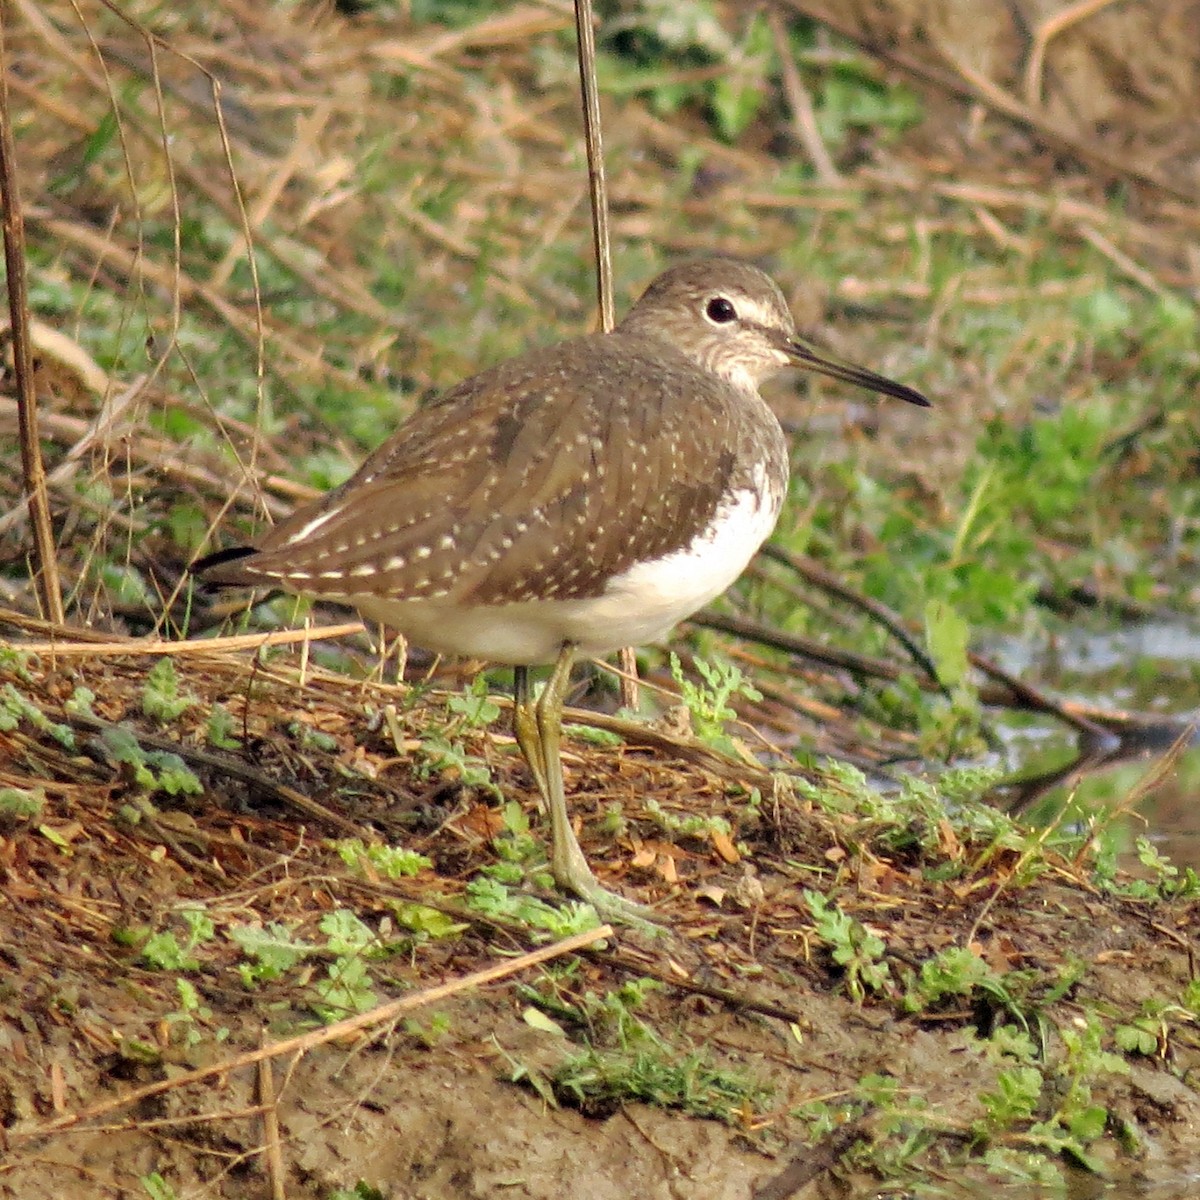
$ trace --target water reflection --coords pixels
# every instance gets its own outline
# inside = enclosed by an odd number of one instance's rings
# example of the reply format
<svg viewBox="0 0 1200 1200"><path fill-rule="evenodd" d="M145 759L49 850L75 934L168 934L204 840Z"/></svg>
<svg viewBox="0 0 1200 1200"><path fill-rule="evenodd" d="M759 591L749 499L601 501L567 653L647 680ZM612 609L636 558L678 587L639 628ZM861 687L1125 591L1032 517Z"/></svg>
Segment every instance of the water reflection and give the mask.
<svg viewBox="0 0 1200 1200"><path fill-rule="evenodd" d="M1200 688L1200 632L1179 622L1156 622L1108 632L1073 628L1058 632L1039 647L1013 640L991 650L1004 668L1065 698L1138 715L1120 734L1083 735L1046 716L1006 712L996 725L1013 772L995 792L996 802L1038 825L1057 820L1082 825L1095 813L1115 808L1134 808L1120 819L1129 852L1143 835L1178 866L1200 868ZM1166 755L1173 755L1165 769L1155 771Z"/></svg>

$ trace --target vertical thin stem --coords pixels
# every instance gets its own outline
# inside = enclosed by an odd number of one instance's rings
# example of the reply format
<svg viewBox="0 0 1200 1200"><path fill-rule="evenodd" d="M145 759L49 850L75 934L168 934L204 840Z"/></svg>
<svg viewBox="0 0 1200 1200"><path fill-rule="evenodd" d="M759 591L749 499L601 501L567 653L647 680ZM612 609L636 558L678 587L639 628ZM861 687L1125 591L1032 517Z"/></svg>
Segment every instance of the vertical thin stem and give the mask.
<svg viewBox="0 0 1200 1200"><path fill-rule="evenodd" d="M19 435L24 485L34 539L35 582L45 617L56 624L64 624L64 611L60 591L44 466L41 455L30 340L24 226L16 172L16 157L7 84L7 59L3 22L0 18L0 205L3 209L3 235L19 423Z"/></svg>
<svg viewBox="0 0 1200 1200"><path fill-rule="evenodd" d="M599 93L595 64L596 54L592 0L574 0L579 63L597 279L597 292L602 330L609 333L615 325L615 312L607 188L604 164ZM620 684L622 705L635 712L639 705L636 656L632 647L620 650L619 660L622 671Z"/></svg>
<svg viewBox="0 0 1200 1200"><path fill-rule="evenodd" d="M615 323L607 186L604 165L599 93L595 64L596 55L593 12L591 0L575 0L577 39L594 242L597 271L597 289L602 331L610 332Z"/></svg>

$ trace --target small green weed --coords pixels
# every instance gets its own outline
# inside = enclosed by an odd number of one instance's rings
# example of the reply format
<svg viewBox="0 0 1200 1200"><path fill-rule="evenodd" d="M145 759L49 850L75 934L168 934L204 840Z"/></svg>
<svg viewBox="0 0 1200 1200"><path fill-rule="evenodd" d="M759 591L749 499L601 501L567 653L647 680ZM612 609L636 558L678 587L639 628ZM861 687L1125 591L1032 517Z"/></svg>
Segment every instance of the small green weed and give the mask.
<svg viewBox="0 0 1200 1200"><path fill-rule="evenodd" d="M359 875L367 874L367 868L387 879L410 877L432 868L432 863L426 856L407 849L375 843L368 844L357 838L348 838L330 843L346 866Z"/></svg>
<svg viewBox="0 0 1200 1200"><path fill-rule="evenodd" d="M368 1010L378 1004L365 959L370 952L384 950L378 936L350 910L340 909L327 914L319 923L319 929L328 938L326 950L337 957L327 967L325 979L316 981L314 987L318 998L312 1008L326 1024Z"/></svg>
<svg viewBox="0 0 1200 1200"><path fill-rule="evenodd" d="M551 905L533 896L512 889L497 879L481 876L467 884L465 896L469 908L481 914L516 921L545 931L556 938L562 938L591 929L598 928L601 923L595 909L589 904L573 901L557 906Z"/></svg>
<svg viewBox="0 0 1200 1200"><path fill-rule="evenodd" d="M206 724L206 738L209 744L219 749L230 750L239 749L242 743L234 734L238 726L233 716L224 705L217 703L211 707Z"/></svg>
<svg viewBox="0 0 1200 1200"><path fill-rule="evenodd" d="M45 805L45 796L42 789L25 789L14 787L1 787L0 792L0 830L23 822L36 820L42 815Z"/></svg>
<svg viewBox="0 0 1200 1200"><path fill-rule="evenodd" d="M1014 1065L998 1072L995 1079L995 1089L981 1092L979 1098L984 1107L986 1116L974 1124L973 1128L977 1138L988 1139L998 1131L1006 1131L1015 1124L1031 1120L1037 1111L1042 1096L1043 1072L1036 1067L1025 1065Z"/></svg>
<svg viewBox="0 0 1200 1200"><path fill-rule="evenodd" d="M705 1052L691 1052L675 1059L662 1047L604 1051L591 1049L568 1059L551 1075L551 1086L557 1100L591 1115L608 1114L625 1102L639 1101L741 1126L749 1114L762 1111L769 1101L773 1090L747 1076L713 1066Z"/></svg>
<svg viewBox="0 0 1200 1200"><path fill-rule="evenodd" d="M289 735L296 739L302 749L312 749L327 753L334 753L339 747L337 739L331 735L303 721L296 720L289 722L286 728Z"/></svg>
<svg viewBox="0 0 1200 1200"><path fill-rule="evenodd" d="M152 1172L146 1175L138 1177L150 1200L180 1200L177 1191L157 1172Z"/></svg>
<svg viewBox="0 0 1200 1200"><path fill-rule="evenodd" d="M927 1011L938 1006L948 997L973 1002L981 996L990 1005L1007 1013L1024 1028L1026 1017L1012 989L1016 972L1002 978L982 958L965 948L952 946L944 949L922 963L919 974L904 968L905 993L901 1003L903 1010L911 1013Z"/></svg>
<svg viewBox="0 0 1200 1200"><path fill-rule="evenodd" d="M152 934L145 941L141 948L140 958L144 965L152 969L168 971L195 971L201 965L192 952L215 936L215 927L208 913L203 908L183 908L175 914L186 926L186 938L181 942L174 932L167 930Z"/></svg>
<svg viewBox="0 0 1200 1200"><path fill-rule="evenodd" d="M310 1005L319 1018L328 1024L351 1014L365 1011L379 1003L369 965L374 960L387 958L414 944L410 936L398 941L387 940L346 908L327 913L317 924L322 940L302 941L296 935L296 929L277 921L263 927L255 924L232 926L225 932L249 960L238 964L237 970L245 987L254 988L263 983L279 980L298 967L305 967L312 958L328 959L324 975L308 983L313 995ZM429 913L438 921L446 920L439 914L415 905L406 907L415 924L417 911ZM437 936L448 936L462 928L451 923L440 928ZM435 922L425 918L426 929L438 927Z"/></svg>
<svg viewBox="0 0 1200 1200"><path fill-rule="evenodd" d="M668 812L652 797L648 797L644 803L645 811L659 828L671 836L702 837L715 833L731 836L732 832L729 822L724 818L715 814L690 813L682 815Z"/></svg>
<svg viewBox="0 0 1200 1200"><path fill-rule="evenodd" d="M519 884L528 876L535 886L549 889L553 888L553 879L546 867L544 846L530 831L529 819L520 805L514 801L506 801L501 808L502 830L491 843L500 861L483 868L483 875L503 884Z"/></svg>
<svg viewBox="0 0 1200 1200"><path fill-rule="evenodd" d="M80 684L74 688L72 695L64 703L64 708L69 714L94 717L93 705L96 698L94 692Z"/></svg>
<svg viewBox="0 0 1200 1200"><path fill-rule="evenodd" d="M407 902L395 902L392 907L392 914L397 924L409 931L417 942L442 939L454 937L470 928L469 924L457 920L443 912L423 904Z"/></svg>
<svg viewBox="0 0 1200 1200"><path fill-rule="evenodd" d="M498 719L502 709L489 696L487 680L480 674L467 686L462 695L449 697L446 702L449 715L444 721L427 726L420 735L418 773L420 777L427 778L443 773L452 773L464 786L483 789L498 798L502 795L493 780L490 769L484 760L466 749L461 735L486 728Z"/></svg>
<svg viewBox="0 0 1200 1200"><path fill-rule="evenodd" d="M842 967L848 992L856 1002L861 1003L868 991L880 991L886 986L890 978L889 966L882 960L886 947L882 940L819 893L806 888L804 897L813 915L818 935L828 944L833 962Z"/></svg>
<svg viewBox="0 0 1200 1200"><path fill-rule="evenodd" d="M254 988L260 983L278 979L298 965L318 947L295 940L294 931L279 921L264 926L248 924L232 926L226 931L227 935L250 961L238 963L237 970L246 988Z"/></svg>
<svg viewBox="0 0 1200 1200"><path fill-rule="evenodd" d="M762 695L734 664L723 660L695 659L695 668L704 681L700 685L685 677L678 654L670 654L670 671L690 716L693 731L698 739L722 751L736 755L736 749L725 728L727 722L736 719L738 713L728 704L732 698L739 695L753 701L762 700Z"/></svg>
<svg viewBox="0 0 1200 1200"><path fill-rule="evenodd" d="M187 709L200 702L195 695L181 691L173 660L168 656L162 656L148 673L142 690L141 705L144 716L164 724L175 722Z"/></svg>
<svg viewBox="0 0 1200 1200"><path fill-rule="evenodd" d="M76 748L75 734L69 725L51 721L41 709L12 683L6 683L0 691L0 732L13 731L23 719L39 732L50 736L68 751L73 753Z"/></svg>
<svg viewBox="0 0 1200 1200"><path fill-rule="evenodd" d="M662 1045L650 1026L637 1014L645 1007L650 996L660 991L663 985L659 981L645 977L627 980L615 988L599 994L589 990L579 997L571 997L566 987L575 980L576 971L569 970L560 974L546 972L538 985L518 985L518 995L554 1018L587 1030L590 1041L628 1049L632 1046L649 1043Z"/></svg>
<svg viewBox="0 0 1200 1200"><path fill-rule="evenodd" d="M494 723L501 714L501 707L490 698L488 684L484 674L475 677L460 696L452 696L447 699L447 707L450 712L460 719L459 727L469 729L484 729Z"/></svg>
<svg viewBox="0 0 1200 1200"><path fill-rule="evenodd" d="M461 741L448 736L444 730L428 730L421 736L419 750L420 760L416 767L419 778L427 779L443 773L450 773L465 787L479 788L497 797L502 795L492 778L490 768L482 759L466 750Z"/></svg>
<svg viewBox="0 0 1200 1200"><path fill-rule="evenodd" d="M1150 880L1130 880L1121 893L1140 899L1170 899L1193 898L1200 895L1200 876L1193 867L1186 867L1181 872L1146 836L1136 838L1135 846L1138 860L1153 875Z"/></svg>
<svg viewBox="0 0 1200 1200"><path fill-rule="evenodd" d="M361 1180L351 1189L337 1188L329 1193L328 1200L388 1200L384 1192Z"/></svg>
<svg viewBox="0 0 1200 1200"><path fill-rule="evenodd" d="M588 744L605 747L614 747L624 744L624 738L617 732L598 728L591 725L568 723L563 726L563 737Z"/></svg>
<svg viewBox="0 0 1200 1200"><path fill-rule="evenodd" d="M191 981L184 978L177 978L175 982L179 1001L179 1009L165 1016L164 1020L183 1044L192 1047L206 1040L207 1035L201 1023L211 1021L213 1014L211 1008L204 1004L196 987ZM230 1030L222 1025L211 1034L218 1043L227 1040Z"/></svg>
<svg viewBox="0 0 1200 1200"><path fill-rule="evenodd" d="M179 756L171 752L143 749L132 729L122 725L113 725L104 729L99 737L106 751L113 761L127 768L132 781L140 788L149 793L162 791L170 795L199 794L205 791L200 781Z"/></svg>
<svg viewBox="0 0 1200 1200"><path fill-rule="evenodd" d="M450 1015L440 1012L435 1012L425 1021L414 1018L408 1018L402 1024L403 1031L427 1049L433 1049L447 1037L453 1026Z"/></svg>

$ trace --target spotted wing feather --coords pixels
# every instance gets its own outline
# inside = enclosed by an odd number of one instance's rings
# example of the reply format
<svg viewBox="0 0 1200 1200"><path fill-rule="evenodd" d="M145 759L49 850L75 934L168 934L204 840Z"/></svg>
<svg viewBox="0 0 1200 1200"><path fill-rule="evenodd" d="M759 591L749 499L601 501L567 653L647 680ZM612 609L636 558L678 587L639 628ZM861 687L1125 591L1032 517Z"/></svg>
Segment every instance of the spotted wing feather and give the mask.
<svg viewBox="0 0 1200 1200"><path fill-rule="evenodd" d="M272 583L290 590L342 598L364 595L494 605L534 598L579 599L600 595L609 576L682 547L709 522L730 487L741 440L757 435L734 411L738 401L719 380L704 377L657 345L626 337L618 364L606 337L596 335L535 352L474 377L419 412L342 486L273 529L260 542L255 553L210 573L217 582ZM781 446L772 445L778 475L784 471Z"/></svg>

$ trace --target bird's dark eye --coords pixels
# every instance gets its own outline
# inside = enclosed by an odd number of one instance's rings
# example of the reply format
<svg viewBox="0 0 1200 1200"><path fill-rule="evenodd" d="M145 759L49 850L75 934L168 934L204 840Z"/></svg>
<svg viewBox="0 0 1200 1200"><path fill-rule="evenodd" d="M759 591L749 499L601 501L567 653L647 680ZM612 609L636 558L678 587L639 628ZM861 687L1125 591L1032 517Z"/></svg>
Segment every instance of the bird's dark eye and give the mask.
<svg viewBox="0 0 1200 1200"><path fill-rule="evenodd" d="M708 301L705 309L705 313L708 319L715 323L722 324L728 323L736 319L737 315L734 305L726 298L722 296L716 296Z"/></svg>

